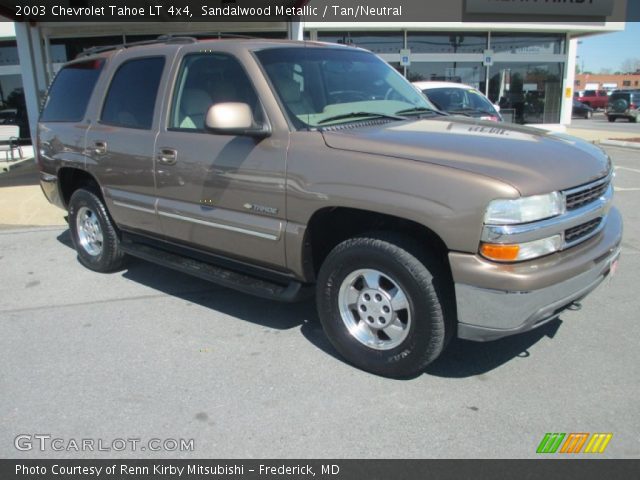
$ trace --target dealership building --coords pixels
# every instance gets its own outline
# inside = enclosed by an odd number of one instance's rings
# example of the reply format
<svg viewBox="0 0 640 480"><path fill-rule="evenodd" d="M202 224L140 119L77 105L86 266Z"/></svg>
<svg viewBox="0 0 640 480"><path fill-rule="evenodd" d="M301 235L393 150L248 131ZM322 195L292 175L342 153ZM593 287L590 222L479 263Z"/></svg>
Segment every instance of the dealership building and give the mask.
<svg viewBox="0 0 640 480"><path fill-rule="evenodd" d="M399 22L322 22L302 17L290 17L289 21L253 22L118 23L114 22L77 23L73 22L11 22L10 12L1 11L10 21L0 22L0 110L12 108L22 88L32 132L41 101L51 80L61 65L88 47L148 40L162 34L187 35L202 32L226 32L272 38L304 39L353 45L371 50L396 68L410 80L442 80L466 83L479 89L495 103L500 105L507 121L530 124L567 125L571 120L571 102L575 79L575 65L579 39L586 36L623 30L625 23L611 20L624 18L624 2L611 3L608 11L599 10L582 18L581 22L569 21L563 11L553 16L546 15L544 22L537 21L540 17L526 12L518 15L518 22L489 21L492 13L488 10L481 21L469 21L468 0L451 0L445 19L457 18L461 21ZM291 4L315 3L291 0Z"/></svg>

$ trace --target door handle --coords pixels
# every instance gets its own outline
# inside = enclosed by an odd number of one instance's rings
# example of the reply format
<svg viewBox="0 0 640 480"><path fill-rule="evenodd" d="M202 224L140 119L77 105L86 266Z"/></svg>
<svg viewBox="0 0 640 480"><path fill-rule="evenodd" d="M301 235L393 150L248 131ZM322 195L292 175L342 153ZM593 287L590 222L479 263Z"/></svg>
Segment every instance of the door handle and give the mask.
<svg viewBox="0 0 640 480"><path fill-rule="evenodd" d="M95 141L94 142L94 150L95 154L100 154L98 155L106 154L107 152L107 145L106 141L103 141L97 140Z"/></svg>
<svg viewBox="0 0 640 480"><path fill-rule="evenodd" d="M174 149L166 148L162 148L157 156L159 162L166 165L174 165L177 161L177 151Z"/></svg>

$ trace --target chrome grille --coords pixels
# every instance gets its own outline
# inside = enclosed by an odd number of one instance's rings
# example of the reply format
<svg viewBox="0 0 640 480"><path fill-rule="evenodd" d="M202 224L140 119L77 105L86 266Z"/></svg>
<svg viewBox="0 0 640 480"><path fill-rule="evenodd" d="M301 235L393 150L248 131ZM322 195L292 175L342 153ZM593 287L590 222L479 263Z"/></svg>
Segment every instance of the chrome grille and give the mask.
<svg viewBox="0 0 640 480"><path fill-rule="evenodd" d="M590 184L570 190L565 192L566 202L566 207L567 211L575 210L588 204L598 199L606 192L610 182L610 178L609 176Z"/></svg>
<svg viewBox="0 0 640 480"><path fill-rule="evenodd" d="M570 246L580 242L593 234L597 230L603 219L599 217L566 230L565 230L564 234L565 240L565 246Z"/></svg>

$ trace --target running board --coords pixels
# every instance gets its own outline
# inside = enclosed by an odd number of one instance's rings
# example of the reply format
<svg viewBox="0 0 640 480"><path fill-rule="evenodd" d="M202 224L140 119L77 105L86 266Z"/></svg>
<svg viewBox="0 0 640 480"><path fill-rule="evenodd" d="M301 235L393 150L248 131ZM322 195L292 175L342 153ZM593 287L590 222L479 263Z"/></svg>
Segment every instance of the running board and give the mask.
<svg viewBox="0 0 640 480"><path fill-rule="evenodd" d="M280 283L252 276L195 259L178 255L146 244L130 242L122 242L121 247L124 252L132 256L194 276L217 284L226 287L264 298L272 299L287 302L293 302L303 300L312 296L313 290L310 286L294 280L290 280L286 283Z"/></svg>

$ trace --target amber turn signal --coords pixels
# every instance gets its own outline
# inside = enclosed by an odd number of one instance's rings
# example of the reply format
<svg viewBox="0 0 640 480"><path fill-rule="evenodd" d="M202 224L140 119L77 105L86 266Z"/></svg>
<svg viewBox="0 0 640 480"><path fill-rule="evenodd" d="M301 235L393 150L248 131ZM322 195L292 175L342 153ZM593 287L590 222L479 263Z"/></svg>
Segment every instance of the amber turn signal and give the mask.
<svg viewBox="0 0 640 480"><path fill-rule="evenodd" d="M486 258L491 260L504 262L517 260L520 249L520 245L506 244L497 244L483 243L480 249L480 253Z"/></svg>

